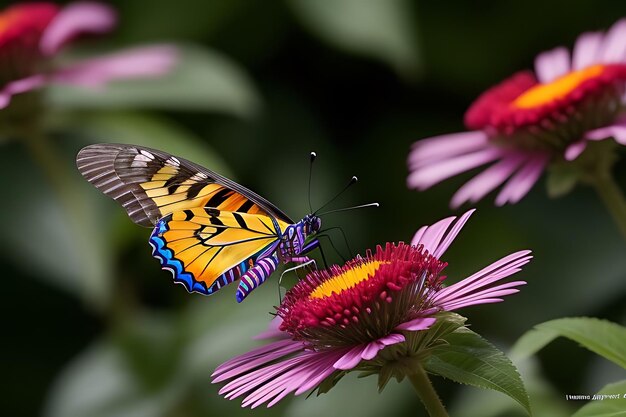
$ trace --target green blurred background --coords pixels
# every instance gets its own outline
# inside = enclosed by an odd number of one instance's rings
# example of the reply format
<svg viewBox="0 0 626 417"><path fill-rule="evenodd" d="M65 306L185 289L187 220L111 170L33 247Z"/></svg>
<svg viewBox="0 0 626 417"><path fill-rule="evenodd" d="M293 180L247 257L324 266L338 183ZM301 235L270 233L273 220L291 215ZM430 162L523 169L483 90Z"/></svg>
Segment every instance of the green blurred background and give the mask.
<svg viewBox="0 0 626 417"><path fill-rule="evenodd" d="M535 54L558 45L571 46L582 31L604 29L626 14L626 5L619 1L434 2L401 0L180 1L112 1L119 12L120 26L113 36L83 43L83 54L142 43L173 42L184 48L178 74L162 82L120 83L98 94L59 87L46 92L48 141L64 182L60 190L18 139L1 143L0 184L5 193L0 211L3 221L0 258L5 287L0 294L2 313L3 415L64 417L265 415L270 416L425 416L409 385L392 383L378 396L375 378L345 378L326 396L288 398L275 408L251 411L218 396L209 376L217 364L258 344L249 339L264 328L277 301L277 281L272 279L239 306L230 287L210 298L185 293L150 255L147 230L133 224L116 204L84 182L74 167L75 152L88 143L105 141L143 144L186 157L229 176L261 194L298 220L307 212L308 153L316 150L312 195L315 207L327 200L354 174L361 179L335 206L378 201L382 207L327 216L325 223L344 227L355 253L388 241L409 241L418 227L455 213L447 207L451 195L471 174L462 175L421 194L406 189L406 159L410 145L420 138L463 130L462 114L479 92L520 69L531 68ZM555 201L547 198L543 179L520 204L495 209L492 196L477 204L478 210L445 257L451 283L515 250L532 248L536 259L518 275L529 284L502 304L464 309L474 330L506 351L523 332L542 321L565 316L593 316L626 322L626 246L593 192L583 187ZM519 364L538 416L565 416L582 404L566 403L564 394L590 394L623 376L623 370L567 341L559 340L545 348L535 360ZM505 396L436 379L434 383L454 416L523 416L521 408ZM615 174L626 185L626 161L618 163ZM337 246L348 254L337 235Z"/></svg>

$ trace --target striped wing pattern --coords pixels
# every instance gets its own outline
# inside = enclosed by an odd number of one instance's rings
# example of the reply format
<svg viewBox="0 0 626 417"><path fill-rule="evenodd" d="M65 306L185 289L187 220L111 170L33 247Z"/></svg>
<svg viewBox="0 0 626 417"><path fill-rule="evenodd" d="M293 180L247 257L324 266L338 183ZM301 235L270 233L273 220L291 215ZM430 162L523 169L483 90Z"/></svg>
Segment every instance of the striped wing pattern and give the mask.
<svg viewBox="0 0 626 417"><path fill-rule="evenodd" d="M100 190L120 203L134 222L143 226L152 227L165 215L190 208L201 207L211 207L226 211L254 214L264 214L291 224L292 220L272 204L255 193L232 181L194 163L157 150L131 145L101 144L84 147L77 156L77 166L82 175Z"/></svg>
<svg viewBox="0 0 626 417"><path fill-rule="evenodd" d="M279 241L277 226L282 230L288 225L264 215L223 211L213 208L196 208L175 212L166 216L158 222L150 238L150 243L153 248L153 256L159 259L164 269L168 269L174 274L175 282L183 284L189 292L196 292L209 295L239 278L255 264L258 257L264 253L269 254L273 252Z"/></svg>
<svg viewBox="0 0 626 417"><path fill-rule="evenodd" d="M279 242L279 233L293 222L286 214L262 197L237 183L194 163L157 150L134 145L112 144L99 144L84 147L77 156L77 166L82 175L97 188L120 203L134 222L145 227L154 227L149 242L153 249L153 256L159 260L163 268L172 272L175 281L184 285L189 292L197 292L208 295L241 277L259 258L272 254Z"/></svg>

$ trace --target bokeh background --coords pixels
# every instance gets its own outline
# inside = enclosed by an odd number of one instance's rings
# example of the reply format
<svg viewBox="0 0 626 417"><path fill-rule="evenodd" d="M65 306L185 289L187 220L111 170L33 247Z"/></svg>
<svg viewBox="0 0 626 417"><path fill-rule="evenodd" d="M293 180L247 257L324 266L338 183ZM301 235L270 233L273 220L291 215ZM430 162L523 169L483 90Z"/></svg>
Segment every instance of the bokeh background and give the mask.
<svg viewBox="0 0 626 417"><path fill-rule="evenodd" d="M256 345L249 337L263 330L278 299L276 280L270 280L239 306L230 287L210 298L185 293L150 255L147 230L133 224L116 204L83 181L73 165L76 152L85 144L104 141L144 144L196 161L255 190L298 219L307 213L308 153L314 149L318 155L313 174L312 200L319 207L355 174L361 180L336 202L335 207L378 201L381 207L327 216L325 225L342 226L355 253L388 241L408 241L419 226L453 214L447 204L452 194L471 174L459 176L421 194L405 188L407 154L411 144L420 138L462 130L462 114L479 92L520 69L530 68L537 52L560 45L571 46L580 32L607 28L626 13L623 1L487 1L479 3L394 0L289 1L119 0L110 3L119 10L120 24L114 35L82 42L82 54L142 43L173 42L184 50L176 74L164 80L119 83L97 93L65 88L46 90L49 156L62 181L56 183L20 139L2 138L0 160L2 237L0 241L2 331L3 415L64 417L265 415L270 416L415 416L426 415L408 383L392 383L378 396L375 378L346 378L323 397L290 397L272 409L248 410L218 396L209 376L217 364ZM564 316L596 316L624 324L626 315L626 245L592 191L582 187L555 201L546 196L544 180L519 204L496 209L489 198L476 205L478 210L445 257L452 282L515 250L532 248L536 258L519 276L529 284L502 304L464 309L474 330L506 351L526 330L543 321ZM537 416L566 416L582 404L565 402L565 394L592 394L606 384L623 377L623 370L566 340L556 340L531 360L519 364ZM522 416L523 410L506 396L435 379L435 385L454 416ZM615 167L620 184L626 184L626 159ZM345 257L349 254L338 234L335 241ZM341 258L327 249L335 263Z"/></svg>

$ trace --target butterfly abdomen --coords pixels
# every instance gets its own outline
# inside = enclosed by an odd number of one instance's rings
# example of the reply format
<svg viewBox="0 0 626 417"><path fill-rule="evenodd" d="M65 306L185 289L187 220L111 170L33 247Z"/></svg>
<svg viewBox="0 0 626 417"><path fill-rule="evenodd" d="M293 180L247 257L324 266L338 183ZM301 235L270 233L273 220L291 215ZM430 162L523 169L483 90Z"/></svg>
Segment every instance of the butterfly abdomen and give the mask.
<svg viewBox="0 0 626 417"><path fill-rule="evenodd" d="M227 271L215 280L215 281L208 290L207 294L210 295L238 279L249 269L248 262L244 261L239 264L231 269Z"/></svg>
<svg viewBox="0 0 626 417"><path fill-rule="evenodd" d="M238 302L242 302L252 291L265 282L270 275L277 269L279 262L278 258L275 253L265 258L258 259L255 265L251 268L243 275L242 274L236 294L236 298Z"/></svg>

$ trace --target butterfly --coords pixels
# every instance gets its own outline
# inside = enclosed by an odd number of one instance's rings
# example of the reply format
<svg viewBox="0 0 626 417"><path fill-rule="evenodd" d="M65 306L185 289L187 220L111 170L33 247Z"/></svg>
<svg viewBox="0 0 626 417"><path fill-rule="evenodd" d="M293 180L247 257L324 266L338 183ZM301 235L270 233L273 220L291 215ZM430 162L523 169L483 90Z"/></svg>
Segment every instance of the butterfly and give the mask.
<svg viewBox="0 0 626 417"><path fill-rule="evenodd" d="M303 265L313 262L305 254L319 247L319 241L312 237L321 229L321 219L312 213L295 223L286 214L264 198L235 182L197 164L164 152L134 145L114 144L98 144L85 147L77 154L77 168L84 178L101 191L121 204L134 223L153 229L149 239L153 256L158 259L163 269L171 271L175 282L183 285L187 291L210 295L238 279L236 301L241 302L276 270L279 264L293 262Z"/></svg>

